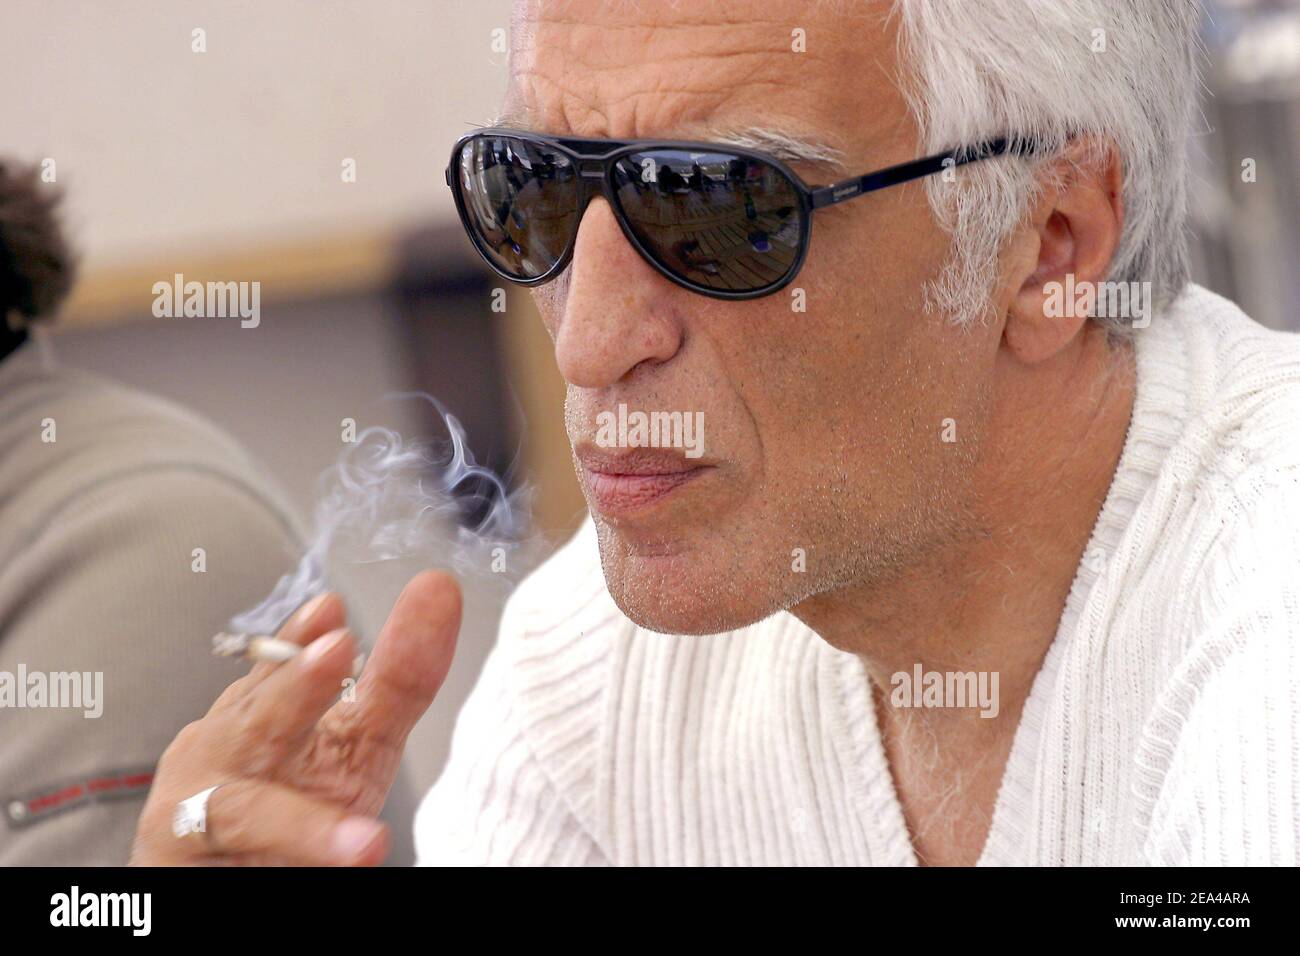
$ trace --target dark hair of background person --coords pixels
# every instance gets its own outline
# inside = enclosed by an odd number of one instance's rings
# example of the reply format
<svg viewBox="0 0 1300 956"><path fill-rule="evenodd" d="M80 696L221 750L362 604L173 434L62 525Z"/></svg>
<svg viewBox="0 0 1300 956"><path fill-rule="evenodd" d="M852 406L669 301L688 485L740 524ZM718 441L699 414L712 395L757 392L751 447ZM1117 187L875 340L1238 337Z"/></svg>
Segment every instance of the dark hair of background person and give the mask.
<svg viewBox="0 0 1300 956"><path fill-rule="evenodd" d="M0 324L0 360L25 341L27 324L33 320L52 315L71 289L75 278L76 262L60 226L56 210L62 194L41 180L39 168L0 161L0 316L6 320Z"/></svg>

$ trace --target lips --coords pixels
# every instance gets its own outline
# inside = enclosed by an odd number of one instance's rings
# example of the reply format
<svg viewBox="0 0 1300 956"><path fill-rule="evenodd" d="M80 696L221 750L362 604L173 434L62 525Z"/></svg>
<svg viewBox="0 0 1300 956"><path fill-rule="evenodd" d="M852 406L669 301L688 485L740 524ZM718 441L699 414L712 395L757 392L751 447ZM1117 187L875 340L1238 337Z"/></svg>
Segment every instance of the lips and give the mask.
<svg viewBox="0 0 1300 956"><path fill-rule="evenodd" d="M577 452L592 506L606 517L629 516L652 507L711 470L715 466L701 460L687 459L680 452L652 449L631 449L615 452L583 445Z"/></svg>

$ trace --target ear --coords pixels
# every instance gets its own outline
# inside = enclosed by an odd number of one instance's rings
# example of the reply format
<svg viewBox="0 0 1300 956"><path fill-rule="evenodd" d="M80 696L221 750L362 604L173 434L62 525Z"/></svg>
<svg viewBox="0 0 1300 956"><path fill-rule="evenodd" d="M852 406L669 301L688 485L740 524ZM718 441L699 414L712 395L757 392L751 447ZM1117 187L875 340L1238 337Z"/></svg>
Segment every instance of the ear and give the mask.
<svg viewBox="0 0 1300 956"><path fill-rule="evenodd" d="M1014 291L1009 303L1003 335L1004 346L1023 364L1036 364L1056 355L1075 339L1088 320L1098 283L1105 282L1123 230L1122 163L1113 142L1084 138L1076 141L1040 174L1046 182L1043 194L1032 210L1018 240L1011 248L1009 284Z"/></svg>

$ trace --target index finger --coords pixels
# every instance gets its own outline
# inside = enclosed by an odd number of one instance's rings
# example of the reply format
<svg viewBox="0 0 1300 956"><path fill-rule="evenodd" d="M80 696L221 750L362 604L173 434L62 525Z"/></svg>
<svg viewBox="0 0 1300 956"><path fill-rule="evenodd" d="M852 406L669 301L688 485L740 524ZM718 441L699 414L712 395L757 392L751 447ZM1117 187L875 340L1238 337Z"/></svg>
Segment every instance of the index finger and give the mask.
<svg viewBox="0 0 1300 956"><path fill-rule="evenodd" d="M326 592L302 604L281 627L275 637L304 647L320 636L343 627L346 621L346 610L340 597L332 592ZM258 661L254 664L248 674L230 684L213 705L210 712L217 713L244 699L251 691L262 683L282 665L277 662Z"/></svg>
<svg viewBox="0 0 1300 956"><path fill-rule="evenodd" d="M388 746L400 746L413 726L425 712L444 681L452 661L462 615L462 594L454 578L444 572L426 571L414 577L401 592L379 636L353 695L333 706L324 719L338 734L347 735L360 729L369 740Z"/></svg>

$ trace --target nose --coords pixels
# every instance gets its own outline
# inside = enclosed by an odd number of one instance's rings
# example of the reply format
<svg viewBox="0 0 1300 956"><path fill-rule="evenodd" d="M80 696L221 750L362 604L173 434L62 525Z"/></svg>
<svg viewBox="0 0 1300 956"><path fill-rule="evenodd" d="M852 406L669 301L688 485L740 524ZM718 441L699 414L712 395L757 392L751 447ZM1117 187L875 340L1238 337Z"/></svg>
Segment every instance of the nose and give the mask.
<svg viewBox="0 0 1300 956"><path fill-rule="evenodd" d="M671 303L680 290L655 271L628 242L604 197L591 200L580 225L570 269L567 292L554 338L559 371L571 386L596 389L614 384L642 363L661 363L670 360L682 346L683 330Z"/></svg>

